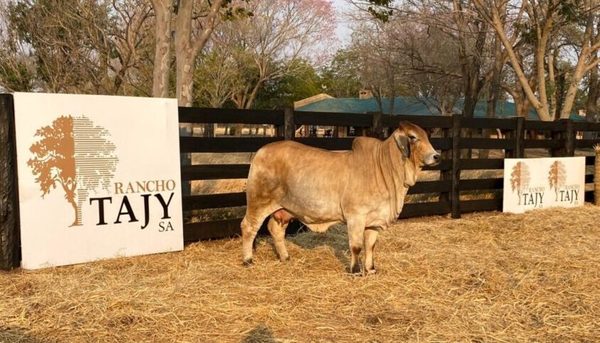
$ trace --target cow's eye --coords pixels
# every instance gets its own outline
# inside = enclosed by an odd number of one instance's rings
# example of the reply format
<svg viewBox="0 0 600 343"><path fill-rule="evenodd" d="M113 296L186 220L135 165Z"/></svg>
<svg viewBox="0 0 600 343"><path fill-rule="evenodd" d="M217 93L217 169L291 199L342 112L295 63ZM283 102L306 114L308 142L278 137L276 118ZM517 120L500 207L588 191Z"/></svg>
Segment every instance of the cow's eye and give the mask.
<svg viewBox="0 0 600 343"><path fill-rule="evenodd" d="M409 135L409 139L413 142L417 141L417 137L413 135Z"/></svg>

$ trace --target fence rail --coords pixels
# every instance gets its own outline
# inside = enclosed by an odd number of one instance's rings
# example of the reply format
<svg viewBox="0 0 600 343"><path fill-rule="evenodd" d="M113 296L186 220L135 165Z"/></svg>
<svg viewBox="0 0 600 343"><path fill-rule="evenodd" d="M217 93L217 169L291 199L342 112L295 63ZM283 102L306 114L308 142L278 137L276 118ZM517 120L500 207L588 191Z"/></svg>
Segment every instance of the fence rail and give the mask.
<svg viewBox="0 0 600 343"><path fill-rule="evenodd" d="M433 116L383 115L379 113L354 114L348 113L296 112L289 109L282 111L268 111L192 108L180 108L180 124L244 124L273 125L276 129L275 137L181 137L181 153L221 153L254 152L264 145L278 140L291 139L307 145L330 150L350 150L354 138L341 136L339 129L334 136L329 138L297 136L296 130L302 125L315 126L353 127L358 135L380 136L391 131L402 121L409 121L435 133L431 139L432 146L442 152L442 162L437 166L423 169L440 173L436 180L420 181L408 191L410 198L399 217L406 218L418 216L450 214L454 218L459 218L465 212L501 210L503 179L501 175L470 177L464 175L487 171L499 173L504 167L504 158L519 158L528 156L530 151L542 149L548 151L550 156L573 156L584 148L590 150L600 139L577 138L577 132L600 132L600 124L565 120L551 122L529 121L522 118L499 119L495 118L464 118L460 116ZM249 169L249 164L182 165L182 181L191 181L227 179L246 179ZM184 232L186 241L231 236L239 233L240 218L185 223ZM184 211L190 213L199 210L231 208L245 206L246 200L243 191L223 194L184 195L183 202ZM463 156L468 150L502 150L502 155L489 158L472 158ZM499 133L502 137L492 138L476 136L482 129ZM469 195L480 192L486 193L493 198L476 199ZM595 156L586 156L586 165L594 165ZM586 184L593 183L593 174L587 173ZM590 200L593 195L591 191L586 191L586 200Z"/></svg>

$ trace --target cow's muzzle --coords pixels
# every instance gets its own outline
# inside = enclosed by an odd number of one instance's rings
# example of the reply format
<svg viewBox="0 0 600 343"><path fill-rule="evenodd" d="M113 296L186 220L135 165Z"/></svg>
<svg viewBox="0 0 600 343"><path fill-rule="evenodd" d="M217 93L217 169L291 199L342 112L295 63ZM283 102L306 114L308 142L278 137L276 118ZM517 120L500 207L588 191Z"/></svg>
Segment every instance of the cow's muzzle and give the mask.
<svg viewBox="0 0 600 343"><path fill-rule="evenodd" d="M424 163L427 166L434 166L439 164L441 159L440 153L434 152L430 154L425 158Z"/></svg>

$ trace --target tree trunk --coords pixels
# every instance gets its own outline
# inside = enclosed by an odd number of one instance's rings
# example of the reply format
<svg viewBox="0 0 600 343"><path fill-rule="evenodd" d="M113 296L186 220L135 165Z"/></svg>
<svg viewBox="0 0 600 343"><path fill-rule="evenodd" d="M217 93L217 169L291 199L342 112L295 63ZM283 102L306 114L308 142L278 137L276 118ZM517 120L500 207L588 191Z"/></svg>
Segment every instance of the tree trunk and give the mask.
<svg viewBox="0 0 600 343"><path fill-rule="evenodd" d="M535 92L529 84L528 79L523 71L518 58L509 39L506 34L503 23L498 12L498 8L494 7L492 10L491 18L487 18L492 25L508 54L510 63L514 70L518 80L530 104L534 106L541 120L548 121L552 119L549 114L547 102L543 103L536 96ZM481 0L476 0L474 3L480 12L485 13L485 9L486 7Z"/></svg>
<svg viewBox="0 0 600 343"><path fill-rule="evenodd" d="M593 68L590 72L588 94L586 104L586 120L592 122L596 122L600 121L600 109L598 105L598 101L600 97L600 80L597 68Z"/></svg>
<svg viewBox="0 0 600 343"><path fill-rule="evenodd" d="M569 84L560 113L560 118L565 119L569 118L574 104L575 99L579 84L584 73L585 67L584 59L580 57L576 67L571 76L569 82Z"/></svg>
<svg viewBox="0 0 600 343"><path fill-rule="evenodd" d="M153 80L152 97L169 97L169 91L168 87L170 71L171 51L170 42L171 44L171 16L172 14L171 1L167 0L152 0L155 16L155 48L153 72Z"/></svg>
<svg viewBox="0 0 600 343"><path fill-rule="evenodd" d="M74 200L68 202L73 206L73 208L75 213L75 218L72 224L70 225L71 227L76 226L80 226L82 225L81 218L81 209L79 208Z"/></svg>
<svg viewBox="0 0 600 343"><path fill-rule="evenodd" d="M600 31L597 35L593 35L594 25L595 11L590 10L587 19L586 28L583 37L583 47L578 60L574 71L569 81L568 89L565 96L563 105L560 114L560 118L569 118L574 102L579 84L585 73L593 69L597 69L598 64L597 55L598 48L600 48Z"/></svg>
<svg viewBox="0 0 600 343"><path fill-rule="evenodd" d="M556 80L555 71L555 56L557 53L557 49L552 52L548 52L548 78L550 89L549 112L552 118L556 118L557 109L558 101L558 88Z"/></svg>
<svg viewBox="0 0 600 343"><path fill-rule="evenodd" d="M193 103L193 77L195 69L195 59L196 55L190 49L183 47L177 49L179 51L176 65L177 85L177 97L179 106L186 107L191 107Z"/></svg>
<svg viewBox="0 0 600 343"><path fill-rule="evenodd" d="M489 88L487 101L486 116L488 118L492 118L496 117L496 109L497 103L501 90L501 78L504 61L501 43L496 37L494 40L494 61ZM489 149L479 149L479 158L489 158ZM483 129L484 138L490 138L495 130L489 129Z"/></svg>

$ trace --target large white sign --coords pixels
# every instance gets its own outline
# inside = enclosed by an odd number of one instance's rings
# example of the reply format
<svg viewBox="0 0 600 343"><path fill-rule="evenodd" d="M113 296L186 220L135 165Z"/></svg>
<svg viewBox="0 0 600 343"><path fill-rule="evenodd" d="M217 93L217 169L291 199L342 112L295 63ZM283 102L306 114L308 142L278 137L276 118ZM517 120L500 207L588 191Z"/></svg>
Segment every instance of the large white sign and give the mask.
<svg viewBox="0 0 600 343"><path fill-rule="evenodd" d="M553 207L575 207L584 205L585 181L585 157L566 157L562 158L537 158L515 159L505 159L504 173L503 212L522 213L529 210Z"/></svg>
<svg viewBox="0 0 600 343"><path fill-rule="evenodd" d="M16 128L22 257L22 268L30 269L71 264L107 258L183 250L183 239L177 102L172 99L82 95L16 93L14 97Z"/></svg>

